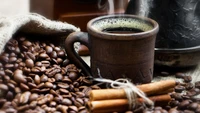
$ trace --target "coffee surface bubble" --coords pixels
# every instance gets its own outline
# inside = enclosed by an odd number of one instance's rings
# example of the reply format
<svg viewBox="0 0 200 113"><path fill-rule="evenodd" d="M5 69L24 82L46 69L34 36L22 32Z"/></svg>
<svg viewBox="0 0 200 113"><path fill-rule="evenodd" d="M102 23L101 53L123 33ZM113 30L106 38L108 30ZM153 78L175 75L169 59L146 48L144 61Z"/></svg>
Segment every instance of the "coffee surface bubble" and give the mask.
<svg viewBox="0 0 200 113"><path fill-rule="evenodd" d="M106 29L123 28L138 29L142 31L148 31L153 29L153 25L149 23L145 20L142 20L138 18L122 17L114 17L110 18L104 18L97 21L94 21L94 24L93 22L91 28L97 31L104 31Z"/></svg>

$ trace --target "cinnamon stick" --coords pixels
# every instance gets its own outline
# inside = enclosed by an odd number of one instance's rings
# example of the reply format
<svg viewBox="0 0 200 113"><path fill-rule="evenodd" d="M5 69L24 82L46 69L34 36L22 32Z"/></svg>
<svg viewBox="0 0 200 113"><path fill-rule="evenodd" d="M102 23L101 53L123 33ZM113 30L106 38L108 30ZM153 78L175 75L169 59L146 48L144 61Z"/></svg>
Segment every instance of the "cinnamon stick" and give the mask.
<svg viewBox="0 0 200 113"><path fill-rule="evenodd" d="M148 96L148 95L159 94L163 94L167 92L165 91L169 91L169 90L174 88L176 84L176 81L174 80L164 80L166 81L162 81L151 83L140 85L137 86L137 88L138 88L142 91ZM90 91L89 97L91 101L98 100L115 99L126 99L126 94L124 90L125 89L97 89L99 90L94 90Z"/></svg>
<svg viewBox="0 0 200 113"><path fill-rule="evenodd" d="M166 94L174 92L174 88L172 88L162 91L152 94L153 95L157 95Z"/></svg>
<svg viewBox="0 0 200 113"><path fill-rule="evenodd" d="M145 95L150 95L154 94L158 92L161 92L167 90L171 88L174 88L176 84L176 81L174 80L162 80L164 81L160 81L152 83L139 85L136 87L138 88L144 92L147 94Z"/></svg>
<svg viewBox="0 0 200 113"><path fill-rule="evenodd" d="M104 113L119 112L128 110L128 100L126 99L114 99L112 100L107 100L93 101L89 101L86 106L89 112L90 113Z"/></svg>
<svg viewBox="0 0 200 113"><path fill-rule="evenodd" d="M110 100L105 100L93 101L89 101L86 106L90 113L104 113L117 112L121 112L129 110L128 105L129 107L128 102L128 100L126 99L112 99ZM166 95L162 95L152 96L148 98L155 102L155 105L160 105L160 103L167 105L170 100L171 100L171 96L168 94L164 94ZM144 100L142 98L138 98L138 102L144 102Z"/></svg>

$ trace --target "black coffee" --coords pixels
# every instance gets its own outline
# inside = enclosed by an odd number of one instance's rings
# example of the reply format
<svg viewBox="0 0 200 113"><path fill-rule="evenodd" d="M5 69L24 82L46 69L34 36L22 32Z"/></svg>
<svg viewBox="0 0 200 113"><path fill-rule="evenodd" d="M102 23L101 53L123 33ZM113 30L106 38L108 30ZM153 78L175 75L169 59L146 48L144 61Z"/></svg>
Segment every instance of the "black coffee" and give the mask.
<svg viewBox="0 0 200 113"><path fill-rule="evenodd" d="M108 29L104 29L103 32L111 33L120 34L128 34L137 33L144 32L142 30L133 28L106 28Z"/></svg>

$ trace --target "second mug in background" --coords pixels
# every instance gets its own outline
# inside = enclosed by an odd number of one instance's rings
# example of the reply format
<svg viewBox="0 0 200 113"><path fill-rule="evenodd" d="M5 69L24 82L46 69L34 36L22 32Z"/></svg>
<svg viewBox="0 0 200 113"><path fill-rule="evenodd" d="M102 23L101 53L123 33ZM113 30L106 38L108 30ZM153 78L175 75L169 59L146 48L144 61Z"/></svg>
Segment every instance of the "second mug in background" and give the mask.
<svg viewBox="0 0 200 113"><path fill-rule="evenodd" d="M66 39L65 44L65 48L69 58L78 66L82 69L85 74L95 77L101 77L110 79L114 80L120 78L126 78L130 79L134 83L147 83L152 81L153 75L154 55L154 51L156 36L159 29L157 22L149 18L131 15L122 15L118 14L114 15L101 16L93 19L88 22L87 27L87 33L83 32L75 32L69 35ZM74 50L74 42L80 42L88 47L90 51L91 63L91 68L86 64Z"/></svg>

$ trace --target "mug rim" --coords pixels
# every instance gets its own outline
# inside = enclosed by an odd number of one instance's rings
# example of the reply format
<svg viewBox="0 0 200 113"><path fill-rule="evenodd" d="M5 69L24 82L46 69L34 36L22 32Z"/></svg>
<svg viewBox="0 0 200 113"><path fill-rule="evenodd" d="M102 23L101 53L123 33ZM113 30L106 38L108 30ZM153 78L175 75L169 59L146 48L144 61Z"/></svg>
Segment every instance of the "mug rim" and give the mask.
<svg viewBox="0 0 200 113"><path fill-rule="evenodd" d="M133 38L139 38L141 39L146 37L149 36L157 34L159 30L159 26L157 22L154 20L150 18L141 16L134 15L128 14L112 14L110 15L106 15L97 17L90 20L87 24L87 29L88 33L95 36L103 39L116 40L133 40ZM120 34L104 32L103 31L94 29L92 26L96 21L108 18L112 18L114 17L124 17L140 19L145 21L151 23L153 28L150 30L137 33Z"/></svg>

